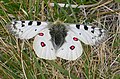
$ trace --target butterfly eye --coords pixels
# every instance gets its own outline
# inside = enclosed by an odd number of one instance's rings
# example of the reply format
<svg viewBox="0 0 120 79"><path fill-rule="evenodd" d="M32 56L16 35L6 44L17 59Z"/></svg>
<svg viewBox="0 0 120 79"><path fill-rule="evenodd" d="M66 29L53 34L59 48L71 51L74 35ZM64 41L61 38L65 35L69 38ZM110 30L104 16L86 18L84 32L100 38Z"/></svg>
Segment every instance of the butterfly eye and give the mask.
<svg viewBox="0 0 120 79"><path fill-rule="evenodd" d="M43 36L44 34L43 33L39 33L39 36Z"/></svg>
<svg viewBox="0 0 120 79"><path fill-rule="evenodd" d="M73 46L70 46L71 51L72 50L76 47L72 45Z"/></svg>
<svg viewBox="0 0 120 79"><path fill-rule="evenodd" d="M43 42L41 42L41 46L44 47L47 45Z"/></svg>
<svg viewBox="0 0 120 79"><path fill-rule="evenodd" d="M73 39L74 41L78 41L78 38L74 37Z"/></svg>

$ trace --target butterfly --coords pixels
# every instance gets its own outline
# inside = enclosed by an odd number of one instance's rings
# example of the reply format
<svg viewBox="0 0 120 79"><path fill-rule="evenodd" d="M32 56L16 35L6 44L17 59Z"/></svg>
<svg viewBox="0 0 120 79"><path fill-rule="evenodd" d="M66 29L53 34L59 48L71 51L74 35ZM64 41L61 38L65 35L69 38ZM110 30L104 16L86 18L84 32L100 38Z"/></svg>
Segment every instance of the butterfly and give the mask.
<svg viewBox="0 0 120 79"><path fill-rule="evenodd" d="M28 21L13 21L8 25L7 26L8 30L17 37L21 39L30 39L34 37L35 37L33 43L33 48L37 56L40 58L51 60L53 60L59 57L66 60L75 60L81 56L83 51L83 49L80 41L81 41L86 44L91 45L95 45L100 43L104 41L106 37L106 31L103 29L102 29L95 27L86 25L78 24L74 24L64 23L59 21L53 22L46 22L36 21L32 21L26 20Z"/></svg>

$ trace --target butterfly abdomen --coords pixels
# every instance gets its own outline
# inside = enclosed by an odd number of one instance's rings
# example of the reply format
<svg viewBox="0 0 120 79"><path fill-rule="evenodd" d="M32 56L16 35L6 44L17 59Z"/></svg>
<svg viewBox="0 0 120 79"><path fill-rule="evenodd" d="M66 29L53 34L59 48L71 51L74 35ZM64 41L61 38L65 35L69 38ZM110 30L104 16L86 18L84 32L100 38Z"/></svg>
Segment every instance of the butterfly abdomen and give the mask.
<svg viewBox="0 0 120 79"><path fill-rule="evenodd" d="M65 37L67 36L67 31L66 27L62 24L54 24L50 29L51 40L54 48L57 50L59 48L60 48L65 41Z"/></svg>

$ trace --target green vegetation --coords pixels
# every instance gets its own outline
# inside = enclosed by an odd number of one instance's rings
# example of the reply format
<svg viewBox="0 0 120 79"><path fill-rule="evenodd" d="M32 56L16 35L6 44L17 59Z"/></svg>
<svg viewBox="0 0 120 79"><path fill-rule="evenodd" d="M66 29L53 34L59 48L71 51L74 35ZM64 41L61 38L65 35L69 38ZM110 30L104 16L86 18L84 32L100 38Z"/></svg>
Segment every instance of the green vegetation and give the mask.
<svg viewBox="0 0 120 79"><path fill-rule="evenodd" d="M119 3L115 3L114 1L110 0L106 1L102 0L71 0L54 0L53 2L55 3L54 7L49 6L50 1L46 0L0 0L0 78L3 79L120 79L120 13L119 15L120 11L119 9L120 7ZM12 21L13 17L17 20L33 20L48 21L53 22L57 20L59 17L59 20L63 21L66 23L79 23L83 24L84 23L98 27L101 27L107 30L108 30L108 39L102 44L96 48L91 47L87 45L83 44L83 47L84 51L80 59L73 61L67 61L59 58L56 60L46 60L38 58L35 54L32 48L32 45L33 39L27 40L28 41L17 39L11 35L5 27L8 23ZM82 7L80 8L72 8L72 6L66 7L60 7L57 2L69 4L77 4Z"/></svg>

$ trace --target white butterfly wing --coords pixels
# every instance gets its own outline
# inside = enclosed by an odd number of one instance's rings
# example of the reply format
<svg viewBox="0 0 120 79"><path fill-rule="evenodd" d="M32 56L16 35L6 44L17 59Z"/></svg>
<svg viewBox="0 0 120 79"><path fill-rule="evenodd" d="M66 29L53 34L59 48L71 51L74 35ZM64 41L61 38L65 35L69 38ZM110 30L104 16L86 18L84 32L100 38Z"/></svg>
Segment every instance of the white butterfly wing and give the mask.
<svg viewBox="0 0 120 79"><path fill-rule="evenodd" d="M40 32L35 38L33 44L33 48L37 56L40 58L51 60L56 59L55 49L54 48L51 41L51 36L50 36L48 28L45 29L41 31Z"/></svg>
<svg viewBox="0 0 120 79"><path fill-rule="evenodd" d="M97 28L90 26L75 24L70 24L69 27L69 29L75 33L79 40L80 39L83 43L87 44L92 45L94 45L98 43L103 41L106 37L106 35L105 30L98 28Z"/></svg>
<svg viewBox="0 0 120 79"><path fill-rule="evenodd" d="M47 27L46 26L49 24L45 22L35 21L14 21L9 25L7 25L8 30L17 37L21 39L29 39L33 37L37 34L43 29Z"/></svg>
<svg viewBox="0 0 120 79"><path fill-rule="evenodd" d="M83 51L82 47L80 42L76 36L72 31L68 31L67 34L66 39L65 37L65 42L57 51L57 52L56 56L67 60L75 60L79 57L80 57Z"/></svg>

